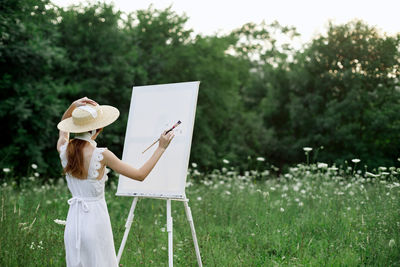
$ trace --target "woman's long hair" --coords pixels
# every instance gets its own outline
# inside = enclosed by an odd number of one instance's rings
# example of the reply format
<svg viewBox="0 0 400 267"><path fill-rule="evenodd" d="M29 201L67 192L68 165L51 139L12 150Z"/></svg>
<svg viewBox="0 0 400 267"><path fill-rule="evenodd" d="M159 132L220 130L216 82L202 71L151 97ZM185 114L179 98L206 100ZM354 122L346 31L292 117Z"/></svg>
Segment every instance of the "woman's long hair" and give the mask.
<svg viewBox="0 0 400 267"><path fill-rule="evenodd" d="M83 149L87 142L83 140L79 139L71 139L67 147L67 158L68 162L67 165L64 170L64 174L68 173L74 177L82 180L86 179L86 173L84 173L84 164ZM96 130L96 133L102 130L102 128Z"/></svg>
<svg viewBox="0 0 400 267"><path fill-rule="evenodd" d="M74 177L78 178L79 179L85 179L84 175L84 166L83 149L87 142L83 140L77 139L71 139L67 147L67 158L68 162L67 165L64 170L64 173L68 173Z"/></svg>

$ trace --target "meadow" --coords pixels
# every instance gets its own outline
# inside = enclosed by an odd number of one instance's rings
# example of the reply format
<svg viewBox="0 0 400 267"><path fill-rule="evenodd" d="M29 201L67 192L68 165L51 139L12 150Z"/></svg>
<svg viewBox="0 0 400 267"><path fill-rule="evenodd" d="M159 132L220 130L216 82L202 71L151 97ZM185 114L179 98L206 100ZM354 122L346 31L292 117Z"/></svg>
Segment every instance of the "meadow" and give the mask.
<svg viewBox="0 0 400 267"><path fill-rule="evenodd" d="M368 172L357 161L344 166L329 166L323 163L301 164L291 168L284 174L277 175L275 167L262 171L250 171L240 174L226 162L226 167L208 174L201 174L193 164L188 173L186 193L191 207L204 266L400 266L400 169L382 167ZM10 172L1 185L0 254L0 266L65 266L65 256L63 240L64 225L54 222L66 218L68 207L67 201L70 197L64 178L53 179L44 184L39 182L39 174L32 168L32 176L25 178L18 187L14 181ZM167 266L168 256L165 201L152 199L140 199L137 205L131 231L121 261L120 266ZM188 222L187 222L182 202L172 201L172 213L174 224L174 265L179 266L197 266L196 258ZM118 180L115 175L110 175L106 190L106 198L113 228L116 251L120 246L132 198L115 196Z"/></svg>

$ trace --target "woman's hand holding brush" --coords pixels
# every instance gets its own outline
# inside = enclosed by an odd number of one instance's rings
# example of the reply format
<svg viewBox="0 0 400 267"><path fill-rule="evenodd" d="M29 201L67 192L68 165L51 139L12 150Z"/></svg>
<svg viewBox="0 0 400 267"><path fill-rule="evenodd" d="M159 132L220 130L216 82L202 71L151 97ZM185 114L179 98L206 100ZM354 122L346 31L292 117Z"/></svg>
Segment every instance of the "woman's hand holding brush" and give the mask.
<svg viewBox="0 0 400 267"><path fill-rule="evenodd" d="M166 149L175 135L173 131L169 131L167 134L167 131L164 131L161 135L159 139L159 147L163 149Z"/></svg>

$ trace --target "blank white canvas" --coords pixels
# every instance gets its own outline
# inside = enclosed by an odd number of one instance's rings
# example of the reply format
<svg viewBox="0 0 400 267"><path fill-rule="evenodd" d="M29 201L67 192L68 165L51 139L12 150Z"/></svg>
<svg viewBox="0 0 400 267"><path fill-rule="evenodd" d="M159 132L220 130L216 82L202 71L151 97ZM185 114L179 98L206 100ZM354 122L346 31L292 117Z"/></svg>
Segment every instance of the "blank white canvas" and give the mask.
<svg viewBox="0 0 400 267"><path fill-rule="evenodd" d="M175 136L166 150L154 168L148 176L143 182L136 181L121 175L119 177L118 189L116 194L120 196L136 196L162 198L185 198L185 190L187 171L189 160L195 114L199 86L199 82L187 82L181 83L133 87L132 96L128 120L123 153L122 160L129 163L139 169L151 156L158 146L158 143L143 154L142 153L148 146L158 139L163 131L171 128L174 124L180 120L181 124L174 130Z"/></svg>

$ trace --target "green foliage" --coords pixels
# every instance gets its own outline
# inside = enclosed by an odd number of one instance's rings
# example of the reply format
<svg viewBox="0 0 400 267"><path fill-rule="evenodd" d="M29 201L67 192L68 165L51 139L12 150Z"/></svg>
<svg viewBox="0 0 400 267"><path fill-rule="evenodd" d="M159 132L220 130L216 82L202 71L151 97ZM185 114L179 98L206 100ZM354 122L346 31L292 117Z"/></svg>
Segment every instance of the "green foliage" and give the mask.
<svg viewBox="0 0 400 267"><path fill-rule="evenodd" d="M60 36L57 43L66 50L65 66L59 73L64 79L64 87L62 98L67 99L69 103L78 98L85 96L93 99L102 104L117 106L121 112L121 117L113 126L106 129L99 139L107 145L109 149L120 153L122 148L130 100L132 81L139 75L135 65L137 58L137 47L131 44L129 36L119 27L125 23L121 20L121 12L115 11L112 6L100 3L87 6L77 6L64 10L60 10L61 22L57 25Z"/></svg>
<svg viewBox="0 0 400 267"><path fill-rule="evenodd" d="M206 175L192 169L189 173L186 192L192 212L202 259L204 266L396 266L400 265L400 235L398 229L400 222L398 211L400 204L399 168L390 171L362 175L349 169L313 165L297 165L277 179L271 179L269 172L260 173L256 171L247 172L242 175L236 171L221 169ZM43 185L36 181L25 180L17 190L15 182L0 185L1 204L0 233L0 266L65 266L65 256L63 236L65 226L56 224L54 220L66 220L68 208L67 200L70 196L65 181L62 177L59 181L53 179ZM122 266L133 266L146 265L165 266L168 260L168 245L165 214L165 200L140 199L136 207L134 219L121 260ZM181 266L196 266L196 258L189 225L185 215L183 204L179 201L172 201L174 264ZM107 185L106 198L113 230L115 249L119 249L125 228L125 224L132 198L114 196L118 178L113 175ZM262 182L257 181L259 175L265 177Z"/></svg>
<svg viewBox="0 0 400 267"><path fill-rule="evenodd" d="M370 27L360 22L353 22L340 26L330 26L327 36L322 36L317 39L302 53L297 56L298 63L292 68L298 71L293 76L291 80L292 89L290 98L289 111L291 119L289 126L293 131L299 147L309 145L316 147L325 146L325 152L319 155L321 160L335 161L342 162L355 157L364 159L367 166L374 166L394 164L397 158L400 142L396 136L400 129L400 113L394 111L400 109L400 91L398 90L400 69L399 39L379 35L376 29Z"/></svg>
<svg viewBox="0 0 400 267"><path fill-rule="evenodd" d="M321 36L313 40L304 50L288 52L279 57L279 53L274 53L277 58L294 55L293 60L288 60L259 64L244 98L250 110L256 108L263 120L264 127L271 132L267 145L261 150L271 161L280 166L301 161L304 157L301 148L308 146L316 148L324 147L324 151L317 156L323 161L340 163L353 158L360 158L370 167L395 164L398 154L399 140L395 137L399 130L400 115L397 111L400 106L399 73L400 75L399 52L400 38L381 35L376 29L358 21L345 24L337 26L331 25L326 36Z"/></svg>
<svg viewBox="0 0 400 267"><path fill-rule="evenodd" d="M54 71L61 66L64 55L64 49L56 45L57 32L55 22L56 14L54 9L48 1L5 1L0 2L0 29L1 33L0 50L0 119L2 126L0 145L0 165L14 168L17 173L26 173L30 162L38 163L42 171L46 170L59 164L56 153L52 153L57 136L54 127L64 107L58 97L62 90L61 83Z"/></svg>
<svg viewBox="0 0 400 267"><path fill-rule="evenodd" d="M242 171L252 166L266 167L254 162L255 157L264 156L269 163L281 167L304 160L300 147L309 146L326 148L319 155L320 159L329 162L341 162L358 156L370 167L392 164L398 158L399 106L399 37L384 36L375 29L360 22L353 22L338 26L330 25L328 33L313 40L302 50L296 51L289 44L298 35L294 29L274 23L249 23L227 35L203 36L194 34L185 24L188 18L175 13L171 9L157 10L152 7L127 14L117 11L112 5L101 3L58 8L46 0L5 0L0 3L0 100L0 118L2 125L0 148L0 168L11 168L15 174L26 174L31 163L36 163L43 177L58 175L60 170L55 144L57 137L56 126L63 112L73 100L85 96L95 99L98 103L118 106L122 117L111 127L106 128L99 141L120 156L122 151L132 86L201 80L190 161L197 163L201 169L210 171L221 166L223 158L230 160Z"/></svg>

